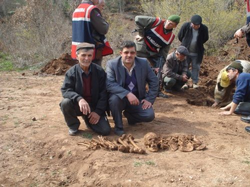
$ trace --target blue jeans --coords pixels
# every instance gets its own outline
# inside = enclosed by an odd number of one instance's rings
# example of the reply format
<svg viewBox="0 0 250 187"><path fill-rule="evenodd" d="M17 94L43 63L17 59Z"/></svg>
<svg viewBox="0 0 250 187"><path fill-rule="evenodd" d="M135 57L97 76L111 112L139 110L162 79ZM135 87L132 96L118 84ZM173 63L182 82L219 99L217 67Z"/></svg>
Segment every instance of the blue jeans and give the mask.
<svg viewBox="0 0 250 187"><path fill-rule="evenodd" d="M246 116L250 115L250 102L240 102L234 112L234 113L242 115L246 115Z"/></svg>
<svg viewBox="0 0 250 187"><path fill-rule="evenodd" d="M189 65L189 68L191 65L191 77L194 84L197 84L199 80L199 79L200 66L201 62L198 62L198 56L188 56L187 61Z"/></svg>
<svg viewBox="0 0 250 187"><path fill-rule="evenodd" d="M141 102L139 105L131 105L126 97L125 97L122 99L121 99L116 95L111 95L111 97L109 99L109 105L114 121L115 125L115 129L122 130L123 128L122 113L123 109L125 113L129 124L132 124L140 122L148 122L152 121L155 117L154 111L152 107L144 110L143 111Z"/></svg>

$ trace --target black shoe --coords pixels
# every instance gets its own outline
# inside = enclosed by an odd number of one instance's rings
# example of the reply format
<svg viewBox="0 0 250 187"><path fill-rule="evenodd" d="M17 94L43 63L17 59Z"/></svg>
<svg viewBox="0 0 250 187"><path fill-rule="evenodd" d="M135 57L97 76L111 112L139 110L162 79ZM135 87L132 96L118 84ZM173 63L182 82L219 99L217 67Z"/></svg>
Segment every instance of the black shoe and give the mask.
<svg viewBox="0 0 250 187"><path fill-rule="evenodd" d="M250 123L250 116L246 116L248 117L241 117L241 121L248 123Z"/></svg>
<svg viewBox="0 0 250 187"><path fill-rule="evenodd" d="M124 134L125 134L124 130L120 128L115 128L115 134L119 136L123 135Z"/></svg>
<svg viewBox="0 0 250 187"><path fill-rule="evenodd" d="M169 96L161 92L159 92L157 97L168 98L169 98Z"/></svg>
<svg viewBox="0 0 250 187"><path fill-rule="evenodd" d="M250 133L250 126L246 126L245 128L246 132Z"/></svg>

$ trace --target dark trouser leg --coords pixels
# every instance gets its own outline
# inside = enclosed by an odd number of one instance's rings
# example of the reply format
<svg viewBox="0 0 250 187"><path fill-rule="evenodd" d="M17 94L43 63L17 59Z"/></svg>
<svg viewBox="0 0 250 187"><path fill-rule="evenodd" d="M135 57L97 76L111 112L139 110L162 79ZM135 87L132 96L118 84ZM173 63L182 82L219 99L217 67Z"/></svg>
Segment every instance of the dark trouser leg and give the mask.
<svg viewBox="0 0 250 187"><path fill-rule="evenodd" d="M237 107L234 113L242 115L250 115L250 102L240 102Z"/></svg>
<svg viewBox="0 0 250 187"><path fill-rule="evenodd" d="M73 130L78 130L79 126L80 126L80 122L78 118L76 117L79 115L79 111L78 113L77 108L71 100L66 98L67 99L63 99L60 104L61 110L63 114L68 127Z"/></svg>
<svg viewBox="0 0 250 187"><path fill-rule="evenodd" d="M140 104L136 106L134 105L130 105L127 99L126 100L127 104L124 112L126 116L129 123L130 124L134 124L140 122L148 122L152 121L155 117L154 111L152 107L148 109L143 110L142 108L142 104L140 102Z"/></svg>
<svg viewBox="0 0 250 187"><path fill-rule="evenodd" d="M100 118L99 122L95 125L89 123L88 120L87 116L82 114L82 113L80 110L78 105L73 103L71 100L66 98L67 99L63 99L61 103L60 102L61 109L68 127L73 130L78 130L79 126L80 126L80 122L77 116L83 116L85 121L86 125L90 128L95 132L102 135L107 135L110 133L110 129L111 129L108 121L104 113L102 117L101 115Z"/></svg>
<svg viewBox="0 0 250 187"><path fill-rule="evenodd" d="M112 95L109 99L109 105L113 118L115 124L115 128L118 129L122 130L123 128L122 116L122 112L125 107L125 103L124 99L120 99L118 96L114 95Z"/></svg>
<svg viewBox="0 0 250 187"><path fill-rule="evenodd" d="M247 33L246 36L246 40L249 47L250 47L250 33ZM247 19L247 25L250 21L250 16L248 16Z"/></svg>
<svg viewBox="0 0 250 187"><path fill-rule="evenodd" d="M159 86L158 93L157 97L168 98L169 96L161 92L161 91L163 87L162 72L161 73L162 69L162 68L165 62L165 59L161 56L156 55L156 56L147 57L148 62L150 62L151 66L156 74L157 78L158 78L158 82ZM157 72L156 70L157 68Z"/></svg>
<svg viewBox="0 0 250 187"><path fill-rule="evenodd" d="M162 86L162 75L161 71L163 66L165 62L165 59L161 56L150 56L152 57L148 57L147 59L150 63L153 69L154 68L159 68L158 72L156 74L159 80L159 91L161 90Z"/></svg>
<svg viewBox="0 0 250 187"><path fill-rule="evenodd" d="M105 136L110 134L111 128L107 118L105 115L101 115L103 116L100 116L100 119L98 123L96 124L91 124L90 125L88 116L84 116L84 120L87 126L91 129L98 134Z"/></svg>

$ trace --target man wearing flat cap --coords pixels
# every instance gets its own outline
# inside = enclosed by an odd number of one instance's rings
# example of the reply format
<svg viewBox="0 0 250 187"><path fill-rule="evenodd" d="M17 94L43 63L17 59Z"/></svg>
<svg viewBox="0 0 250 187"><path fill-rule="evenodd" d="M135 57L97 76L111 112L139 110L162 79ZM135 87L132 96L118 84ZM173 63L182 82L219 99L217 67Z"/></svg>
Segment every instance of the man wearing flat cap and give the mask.
<svg viewBox="0 0 250 187"><path fill-rule="evenodd" d="M167 57L166 62L163 67L162 73L163 81L162 80L163 87L166 92L170 92L172 90L179 91L182 87L188 80L190 78L191 74L188 70L188 66L186 58L189 54L189 52L187 48L183 46L179 46L174 52L170 53Z"/></svg>
<svg viewBox="0 0 250 187"><path fill-rule="evenodd" d="M177 15L170 15L167 20L162 19L157 17L141 16L135 16L135 22L138 28L138 34L135 39L137 54L138 57L142 57L146 58L154 69L160 81L161 70L166 60L170 47L170 46L173 41L175 37L174 33L172 32L177 26L180 21L180 17ZM162 97L167 98L167 95L164 95L160 90L158 96Z"/></svg>
<svg viewBox="0 0 250 187"><path fill-rule="evenodd" d="M229 104L221 109L226 111L224 111L219 114L224 115L230 115L234 113L244 115L250 115L250 74L248 73L242 73L243 69L243 67L240 63L236 62L233 62L227 67L226 72L227 70L229 80L232 81L236 82L236 90L233 97L233 101ZM243 117L243 120L249 121L250 123L250 118L248 117Z"/></svg>
<svg viewBox="0 0 250 187"><path fill-rule="evenodd" d="M79 43L76 48L77 59L79 63L70 68L66 73L64 82L61 89L63 99L60 104L61 110L63 114L68 127L69 127L69 135L76 135L80 126L80 122L77 116L81 116L84 120L87 127L91 129L95 132L101 135L108 135L111 129L105 113L107 106L106 78L106 74L102 67L92 62L95 45L88 43Z"/></svg>
<svg viewBox="0 0 250 187"><path fill-rule="evenodd" d="M200 69L200 65L201 65L204 53L204 44L209 38L207 25L202 24L202 20L201 16L197 15L193 15L191 19L191 22L187 22L183 24L178 34L179 41L181 42L181 45L186 46L189 51L190 55L187 59L189 67L191 66L192 71L192 84L188 87L198 88L199 75Z"/></svg>

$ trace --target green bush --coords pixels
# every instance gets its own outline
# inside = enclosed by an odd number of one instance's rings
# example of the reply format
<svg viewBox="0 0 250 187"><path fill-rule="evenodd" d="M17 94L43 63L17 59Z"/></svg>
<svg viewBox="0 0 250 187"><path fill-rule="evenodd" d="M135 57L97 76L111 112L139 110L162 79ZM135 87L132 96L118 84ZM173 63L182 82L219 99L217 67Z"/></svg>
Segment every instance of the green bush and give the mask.
<svg viewBox="0 0 250 187"><path fill-rule="evenodd" d="M12 61L11 61L9 56L3 53L0 53L0 71L10 71L14 70L14 67Z"/></svg>

